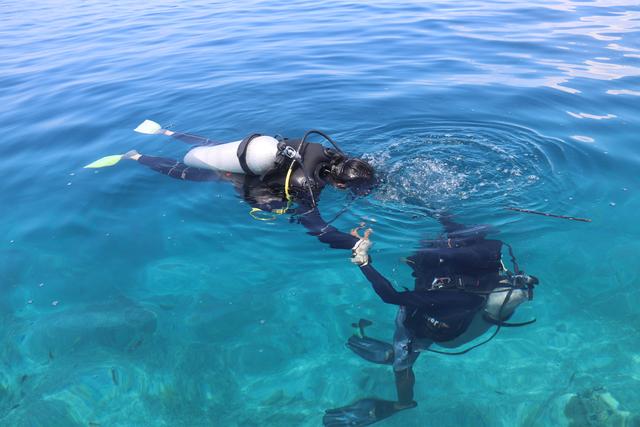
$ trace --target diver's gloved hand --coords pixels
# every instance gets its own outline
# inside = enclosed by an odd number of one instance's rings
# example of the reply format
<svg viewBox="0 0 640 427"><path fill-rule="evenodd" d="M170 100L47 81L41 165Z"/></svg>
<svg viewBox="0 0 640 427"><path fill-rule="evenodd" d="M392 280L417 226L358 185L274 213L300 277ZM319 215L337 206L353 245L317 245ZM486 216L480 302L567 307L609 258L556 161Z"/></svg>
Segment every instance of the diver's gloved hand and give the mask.
<svg viewBox="0 0 640 427"><path fill-rule="evenodd" d="M352 229L350 234L355 237L359 239L356 243L352 249L352 253L351 262L360 266L367 265L369 261L369 257L368 252L373 243L369 238L372 232L372 229L367 229L364 234L364 236L360 236L358 231L365 226L362 223L358 228Z"/></svg>

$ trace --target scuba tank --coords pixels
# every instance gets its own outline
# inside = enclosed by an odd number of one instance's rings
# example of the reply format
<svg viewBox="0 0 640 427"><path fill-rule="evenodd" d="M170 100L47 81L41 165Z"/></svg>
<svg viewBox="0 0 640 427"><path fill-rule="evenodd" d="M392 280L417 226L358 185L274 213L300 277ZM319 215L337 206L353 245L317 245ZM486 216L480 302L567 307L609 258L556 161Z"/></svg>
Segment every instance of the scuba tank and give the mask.
<svg viewBox="0 0 640 427"><path fill-rule="evenodd" d="M188 166L205 169L251 175L262 175L271 170L275 167L279 151L278 140L269 136L255 134L241 140L213 146L207 145L193 148L184 156L184 163Z"/></svg>

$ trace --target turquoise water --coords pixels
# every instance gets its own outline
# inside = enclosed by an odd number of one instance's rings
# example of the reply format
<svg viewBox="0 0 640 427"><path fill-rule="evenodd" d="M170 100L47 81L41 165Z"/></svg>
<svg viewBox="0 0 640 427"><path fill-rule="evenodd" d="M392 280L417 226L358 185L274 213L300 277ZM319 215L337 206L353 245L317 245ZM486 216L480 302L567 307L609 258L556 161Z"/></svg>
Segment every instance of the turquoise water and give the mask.
<svg viewBox="0 0 640 427"><path fill-rule="evenodd" d="M501 229L500 238L513 246L522 267L542 280L534 301L518 312L519 319L538 318L534 326L503 330L493 342L459 358L425 354L416 362L416 409L398 414L380 426L568 426L563 407L571 395L604 386L625 410L640 414L639 197L640 6L627 0L557 1L366 2L249 1L245 2L66 2L2 1L0 19L0 155L2 159L0 246L0 424L8 426L320 426L323 411L368 396L395 398L391 369L366 363L343 347L354 321L363 316L376 321L369 333L385 340L392 336L395 309L379 301L344 252L329 250L284 217L274 222L255 221L229 184L178 182L131 163L93 172L81 167L101 156L131 150L177 158L186 148L175 141L131 132L145 118L222 141L237 140L252 132L298 136L311 127L325 130L350 152L367 155L386 178L373 195L350 206L333 224L345 230L364 219L374 225L376 266L398 286L411 284L410 269L401 263L423 237L439 233L438 223L422 214L421 205L448 209L466 223L490 223ZM502 209L510 205L593 219L590 224L519 214ZM321 210L328 219L344 207L346 195L330 188L322 195Z"/></svg>

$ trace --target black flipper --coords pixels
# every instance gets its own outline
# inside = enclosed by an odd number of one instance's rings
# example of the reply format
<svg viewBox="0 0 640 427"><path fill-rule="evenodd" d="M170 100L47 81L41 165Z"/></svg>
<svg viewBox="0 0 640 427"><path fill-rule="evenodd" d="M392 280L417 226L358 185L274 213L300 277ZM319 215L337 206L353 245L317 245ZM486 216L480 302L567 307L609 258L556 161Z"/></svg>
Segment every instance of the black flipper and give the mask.
<svg viewBox="0 0 640 427"><path fill-rule="evenodd" d="M411 405L396 410L395 403L396 402L373 398L367 398L357 401L351 405L340 408L326 410L323 419L323 425L326 427L361 427L369 425L389 417L394 414L402 410L412 408L416 406L415 402Z"/></svg>
<svg viewBox="0 0 640 427"><path fill-rule="evenodd" d="M368 361L379 364L392 364L394 359L394 350L391 344L369 337L361 337L354 335L347 340L346 346L358 355Z"/></svg>
<svg viewBox="0 0 640 427"><path fill-rule="evenodd" d="M367 319L362 319L362 318L357 322L359 323L351 323L352 327L357 328L359 334L364 337L365 335L365 328L372 325L374 323L373 322Z"/></svg>

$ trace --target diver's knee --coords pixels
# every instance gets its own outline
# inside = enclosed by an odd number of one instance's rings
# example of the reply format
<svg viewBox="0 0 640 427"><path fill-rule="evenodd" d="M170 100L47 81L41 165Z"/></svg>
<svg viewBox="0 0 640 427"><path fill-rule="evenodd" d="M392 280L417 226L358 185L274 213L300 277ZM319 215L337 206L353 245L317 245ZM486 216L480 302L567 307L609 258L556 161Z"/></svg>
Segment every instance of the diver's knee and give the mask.
<svg viewBox="0 0 640 427"><path fill-rule="evenodd" d="M413 362L414 361L407 357L398 358L400 357L395 357L392 365L394 373L397 375L402 372L411 369Z"/></svg>

